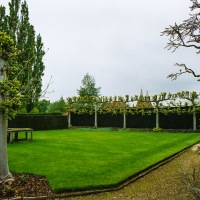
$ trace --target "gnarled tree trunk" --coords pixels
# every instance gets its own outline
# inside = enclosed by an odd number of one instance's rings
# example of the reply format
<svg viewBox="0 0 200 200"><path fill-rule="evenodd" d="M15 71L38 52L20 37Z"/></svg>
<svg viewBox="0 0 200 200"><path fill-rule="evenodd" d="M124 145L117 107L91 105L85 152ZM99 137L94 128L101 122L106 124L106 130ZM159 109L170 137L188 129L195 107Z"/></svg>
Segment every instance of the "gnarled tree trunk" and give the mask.
<svg viewBox="0 0 200 200"><path fill-rule="evenodd" d="M11 175L9 171L8 163L7 148L7 121L4 113L0 112L0 181L10 177ZM5 78L5 73L3 68L4 66L4 61L0 59L0 81L3 81ZM4 98L4 94L0 93L0 103Z"/></svg>

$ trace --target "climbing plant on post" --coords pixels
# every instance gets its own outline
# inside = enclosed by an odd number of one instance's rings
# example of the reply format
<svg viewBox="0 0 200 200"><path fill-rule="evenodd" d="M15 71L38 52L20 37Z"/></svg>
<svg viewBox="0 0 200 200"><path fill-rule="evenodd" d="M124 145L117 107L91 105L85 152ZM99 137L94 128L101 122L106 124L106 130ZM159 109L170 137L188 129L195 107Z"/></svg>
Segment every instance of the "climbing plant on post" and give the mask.
<svg viewBox="0 0 200 200"><path fill-rule="evenodd" d="M94 128L98 128L98 113L99 105L100 105L98 101L97 101L95 97L95 106L94 104L95 110L95 115Z"/></svg>
<svg viewBox="0 0 200 200"><path fill-rule="evenodd" d="M179 99L184 99L188 101L190 105L189 104L189 108L193 108L188 110L190 111L187 112L192 113L193 117L193 129L195 132L196 128L196 112L197 102L195 101L199 100L199 94L196 93L198 92L192 91L194 92L185 91L181 91L183 92L179 92L178 91L177 96ZM187 106L187 102L185 102L185 106Z"/></svg>
<svg viewBox="0 0 200 200"><path fill-rule="evenodd" d="M159 112L160 108L164 108L163 102L165 102L169 100L172 100L173 97L174 96L169 93L167 96L167 93L163 92L164 93L161 93L157 95L153 95L149 100L151 103L152 101L155 110L156 116L156 128L160 128L159 123Z"/></svg>
<svg viewBox="0 0 200 200"><path fill-rule="evenodd" d="M12 118L15 116L16 112L15 113L16 108L20 106L20 100L19 89L20 85L19 81L15 78L17 71L18 66L17 65L16 58L19 52L18 52L14 46L14 42L6 33L2 32L0 32L0 181L12 177L12 176L9 171L8 163L7 148L7 120L8 118Z"/></svg>
<svg viewBox="0 0 200 200"><path fill-rule="evenodd" d="M123 111L122 109L123 115L123 128L126 129L126 111L127 113L126 109L127 105L126 105L129 101L129 95L126 95L125 98L119 97L119 102L123 102L124 106Z"/></svg>
<svg viewBox="0 0 200 200"><path fill-rule="evenodd" d="M195 92L180 92L173 94L164 92L162 93L151 96L147 95L141 98L137 95L133 96L126 95L125 97L120 96L108 97L104 96L100 97L87 97L89 96L81 97L72 97L68 98L68 127L71 127L71 111L81 114L83 113L87 113L91 114L95 113L94 127L96 128L98 127L97 122L97 113L110 113L115 114L119 113L123 114L123 128L126 128L126 118L127 113L132 114L136 113L137 114L141 113L143 115L147 114L148 116L155 112L156 118L156 128L160 128L159 118L161 113L167 114L171 112L175 113L176 112L178 113L185 112L186 108L182 109L180 102L178 105L176 102L177 99L181 99L183 104L183 99L186 99L190 104L184 103L190 109L186 112L193 113L193 129L196 130L196 110L199 109L197 106L198 105L196 101L199 99L199 95ZM134 107L130 107L127 103L131 102L135 102L135 101L139 102L143 105L138 108L133 106Z"/></svg>
<svg viewBox="0 0 200 200"><path fill-rule="evenodd" d="M72 99L71 98L67 98L67 102L68 108L67 107L68 115L68 128L72 127L71 126L71 109Z"/></svg>

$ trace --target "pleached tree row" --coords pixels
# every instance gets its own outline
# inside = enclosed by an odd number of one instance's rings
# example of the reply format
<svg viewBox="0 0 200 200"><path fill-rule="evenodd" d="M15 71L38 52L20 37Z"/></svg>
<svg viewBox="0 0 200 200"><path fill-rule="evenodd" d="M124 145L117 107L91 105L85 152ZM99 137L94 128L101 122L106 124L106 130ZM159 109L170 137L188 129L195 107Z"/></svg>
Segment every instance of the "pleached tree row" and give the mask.
<svg viewBox="0 0 200 200"><path fill-rule="evenodd" d="M197 124L196 113L200 110L199 103L200 105L199 99L199 95L197 92L181 91L183 92L178 92L174 94L162 92L162 93L150 96L148 94L143 97L143 94L131 96L127 95L123 97L122 96L106 97L108 96L96 97L92 96L78 97L71 97L67 98L68 106L68 127L71 127L71 112L82 114L85 113L94 114L95 117L94 122L94 127L97 128L98 126L97 121L98 113L102 114L103 113L110 113L114 114L121 113L123 116L123 128L126 128L126 117L127 113L132 114L136 114L140 113L143 115L150 115L154 113L156 114L156 127L154 128L160 129L159 122L159 114L162 113L166 114L171 113L178 113L176 114L188 113L193 115L193 130L196 130L196 122Z"/></svg>

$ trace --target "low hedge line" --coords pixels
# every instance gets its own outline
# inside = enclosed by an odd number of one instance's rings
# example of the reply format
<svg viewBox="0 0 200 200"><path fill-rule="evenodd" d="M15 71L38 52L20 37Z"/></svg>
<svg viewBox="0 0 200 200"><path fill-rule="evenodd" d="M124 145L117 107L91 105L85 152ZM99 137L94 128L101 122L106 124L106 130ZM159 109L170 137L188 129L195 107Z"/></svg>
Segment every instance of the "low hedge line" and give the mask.
<svg viewBox="0 0 200 200"><path fill-rule="evenodd" d="M68 118L67 116L57 115L28 115L23 114L21 115L17 115L16 118L13 119L8 122L8 127L11 128L32 128L35 130L48 130L63 129L68 128Z"/></svg>
<svg viewBox="0 0 200 200"><path fill-rule="evenodd" d="M23 114L21 115L17 115L16 118L9 121L8 126L10 128L32 128L35 130L48 130L63 129L68 128L68 117L60 115L28 115ZM160 113L160 127L164 129L193 129L193 119L192 114L185 113L180 115L175 113L171 113L167 115ZM155 114L150 115L134 114L136 115L126 114L126 128L154 128L156 125L156 118ZM116 114L107 113L103 114L98 114L98 127L116 127L123 128L123 114ZM95 118L94 114L90 115L91 114L81 114L71 113L71 125L74 126L82 126L82 127L86 126L93 127L94 125ZM200 125L200 113L197 113L197 130Z"/></svg>
<svg viewBox="0 0 200 200"><path fill-rule="evenodd" d="M193 129L193 119L192 114L185 113L180 115L179 115L175 113L170 113L167 115L160 113L159 117L160 127L164 129ZM129 128L152 128L156 127L156 115L154 114L150 115L134 114L136 115L127 114L126 117L126 127ZM104 114L98 114L97 120L98 122L98 127L123 127L123 114L115 114L108 113ZM95 119L94 114L90 115L91 114L83 114L71 113L71 125L74 126L90 126L90 127L94 126L94 123ZM197 128L199 127L200 123L200 113L197 113Z"/></svg>

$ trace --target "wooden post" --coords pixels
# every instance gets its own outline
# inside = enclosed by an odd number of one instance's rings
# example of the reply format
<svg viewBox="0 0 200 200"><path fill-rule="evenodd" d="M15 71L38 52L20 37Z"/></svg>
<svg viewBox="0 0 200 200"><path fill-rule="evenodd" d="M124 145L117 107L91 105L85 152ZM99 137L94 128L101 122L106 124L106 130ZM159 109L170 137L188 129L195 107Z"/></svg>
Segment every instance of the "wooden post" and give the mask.
<svg viewBox="0 0 200 200"><path fill-rule="evenodd" d="M157 106L156 111L156 128L159 128L159 108Z"/></svg>
<svg viewBox="0 0 200 200"><path fill-rule="evenodd" d="M95 123L94 128L97 128L98 127L97 122L97 103L95 103Z"/></svg>
<svg viewBox="0 0 200 200"><path fill-rule="evenodd" d="M196 131L196 115L195 106L193 106L193 130Z"/></svg>
<svg viewBox="0 0 200 200"><path fill-rule="evenodd" d="M126 102L124 102L124 107L123 120L123 128L126 129Z"/></svg>
<svg viewBox="0 0 200 200"><path fill-rule="evenodd" d="M69 110L68 115L68 128L71 128L71 112Z"/></svg>

